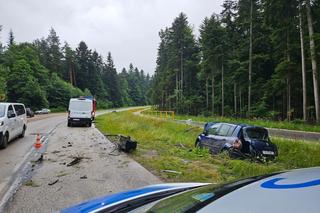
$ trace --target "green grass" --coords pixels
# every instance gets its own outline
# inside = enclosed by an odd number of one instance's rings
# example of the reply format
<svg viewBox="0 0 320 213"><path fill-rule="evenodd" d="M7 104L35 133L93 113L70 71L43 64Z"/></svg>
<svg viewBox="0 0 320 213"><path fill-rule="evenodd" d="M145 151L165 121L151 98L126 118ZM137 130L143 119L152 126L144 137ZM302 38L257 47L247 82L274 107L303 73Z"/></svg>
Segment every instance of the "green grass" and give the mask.
<svg viewBox="0 0 320 213"><path fill-rule="evenodd" d="M251 125L262 126L268 128L286 129L293 130L307 131L316 132L320 132L320 125L313 124L315 125L304 123L303 121L299 120L290 122L286 121L276 121L260 119L253 119L235 118L231 117L211 116L208 117L200 116L178 115L175 115L175 119L180 120L186 120L191 119L194 121L207 122L214 121L218 122L239 123L243 123ZM147 114L147 111L143 112Z"/></svg>
<svg viewBox="0 0 320 213"><path fill-rule="evenodd" d="M201 131L200 128L193 127L168 121L142 116L133 115L131 111L107 114L97 118L97 127L104 133L129 135L138 141L138 148L131 156L146 168L164 180L170 182L190 181L211 182L223 182L246 177L265 174L272 172L305 167L320 166L320 144L316 143L289 140L274 138L271 140L278 145L279 150L279 157L273 162L266 164L258 163L247 160L233 160L222 154L217 156L211 156L206 148L202 150L194 148L194 143L196 138ZM181 174L163 172L162 170L172 170L181 172Z"/></svg>

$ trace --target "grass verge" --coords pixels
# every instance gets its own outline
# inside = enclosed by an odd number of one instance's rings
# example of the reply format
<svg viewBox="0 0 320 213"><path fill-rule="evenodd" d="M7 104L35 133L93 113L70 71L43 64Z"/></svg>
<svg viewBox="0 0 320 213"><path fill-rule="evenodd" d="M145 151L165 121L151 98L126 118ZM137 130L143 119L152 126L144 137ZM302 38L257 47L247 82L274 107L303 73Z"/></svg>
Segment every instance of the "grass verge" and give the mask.
<svg viewBox="0 0 320 213"><path fill-rule="evenodd" d="M186 120L191 119L194 121L207 122L214 121L218 122L239 123L243 123L251 125L262 126L268 128L284 129L293 130L305 131L316 132L320 132L320 125L313 124L315 125L305 123L301 120L289 122L287 121L276 121L260 119L253 119L235 118L231 117L211 116L207 117L201 116L178 115L175 115L175 119L180 120ZM156 116L155 114L151 114L152 116ZM143 112L147 114L148 111ZM159 113L158 116L159 118Z"/></svg>
<svg viewBox="0 0 320 213"><path fill-rule="evenodd" d="M97 118L97 128L104 133L129 135L138 141L138 148L131 156L150 171L164 180L170 182L182 182L186 181L205 182L214 182L218 183L251 176L260 175L278 171L305 167L320 166L320 144L316 143L289 140L285 139L273 138L272 141L277 144L279 151L279 157L273 162L266 164L257 163L246 160L233 160L222 154L217 156L211 156L206 149L201 150L194 148L194 143L196 138L202 129L195 127L191 127L184 124L179 124L149 117L133 115L129 110L124 112L107 114ZM173 170L179 173L175 173L165 172L162 170Z"/></svg>

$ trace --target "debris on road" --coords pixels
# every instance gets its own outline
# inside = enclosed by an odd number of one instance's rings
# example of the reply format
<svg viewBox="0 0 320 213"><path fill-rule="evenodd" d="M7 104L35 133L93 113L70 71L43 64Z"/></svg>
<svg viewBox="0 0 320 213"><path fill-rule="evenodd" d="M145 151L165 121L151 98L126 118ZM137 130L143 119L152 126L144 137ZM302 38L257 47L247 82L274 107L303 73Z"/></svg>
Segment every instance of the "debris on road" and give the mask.
<svg viewBox="0 0 320 213"><path fill-rule="evenodd" d="M53 181L48 183L49 186L56 184L59 180L60 179L57 179Z"/></svg>
<svg viewBox="0 0 320 213"><path fill-rule="evenodd" d="M81 179L87 179L87 175L84 175L79 178Z"/></svg>
<svg viewBox="0 0 320 213"><path fill-rule="evenodd" d="M24 183L24 186L37 187L41 186L40 185L35 183L32 179L29 180Z"/></svg>
<svg viewBox="0 0 320 213"><path fill-rule="evenodd" d="M84 157L74 157L72 161L71 162L66 165L68 166L72 166L79 163L83 158Z"/></svg>

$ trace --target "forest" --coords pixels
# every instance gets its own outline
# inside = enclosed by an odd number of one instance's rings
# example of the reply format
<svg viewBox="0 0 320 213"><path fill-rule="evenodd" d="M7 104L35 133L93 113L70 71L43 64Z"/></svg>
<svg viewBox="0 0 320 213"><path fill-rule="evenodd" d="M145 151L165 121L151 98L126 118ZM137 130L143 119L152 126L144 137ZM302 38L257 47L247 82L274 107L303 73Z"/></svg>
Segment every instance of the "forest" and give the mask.
<svg viewBox="0 0 320 213"><path fill-rule="evenodd" d="M182 13L175 18L171 26L161 30L159 34L161 41L158 48L157 64L151 88L151 101L162 110L174 110L180 114L201 115L207 116L212 115L282 120L302 122L320 122L318 71L317 66L319 62L320 48L320 0L293 0L289 1L277 0L225 0L222 6L224 10L219 14L213 14L209 17L204 18L197 34L190 24L186 14Z"/></svg>
<svg viewBox="0 0 320 213"><path fill-rule="evenodd" d="M62 45L59 37L53 27L46 38L37 39L32 42L15 43L14 33L10 31L7 44L0 44L0 101L21 102L34 109L45 107L65 109L68 103L69 98L84 95L93 95L97 99L99 108L143 105L152 104L162 110L173 110L180 114L212 116L229 116L245 118L258 118L304 122L320 122L319 89L318 81L319 77L318 66L320 53L320 0L224 0L221 13L204 18L198 30L188 22L187 14L181 13L173 20L172 25L159 31L160 42L158 47L155 71L153 77L131 64L127 67L117 71L111 53L104 53L106 57L91 49L82 40L74 50L66 41Z"/></svg>
<svg viewBox="0 0 320 213"><path fill-rule="evenodd" d="M97 99L98 107L103 108L146 105L149 101L146 92L150 86L151 81L151 77L142 70L130 63L128 68L124 68L119 72L117 72L111 53L106 53L106 59L94 50L89 49L85 42L81 41L76 49L72 49L66 41L62 46L59 36L52 27L47 38L36 39L31 43L26 42L20 43L15 43L14 33L10 31L7 44L0 44L0 101L16 102L20 102L35 110L45 107L49 107L54 110L61 111L66 111L70 98L82 96L93 96Z"/></svg>

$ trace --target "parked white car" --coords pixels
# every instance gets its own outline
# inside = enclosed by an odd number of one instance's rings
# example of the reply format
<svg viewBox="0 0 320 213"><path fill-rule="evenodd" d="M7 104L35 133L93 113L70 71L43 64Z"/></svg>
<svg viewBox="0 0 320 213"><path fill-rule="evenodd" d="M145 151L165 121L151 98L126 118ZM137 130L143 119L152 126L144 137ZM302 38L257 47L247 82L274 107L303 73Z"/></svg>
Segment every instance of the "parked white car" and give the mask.
<svg viewBox="0 0 320 213"><path fill-rule="evenodd" d="M35 111L35 114L49 114L51 111L49 109L43 108L43 109Z"/></svg>
<svg viewBox="0 0 320 213"><path fill-rule="evenodd" d="M0 102L0 148L6 148L8 144L8 142L18 137L24 137L27 126L27 121L26 110L24 105L20 103L8 103Z"/></svg>

